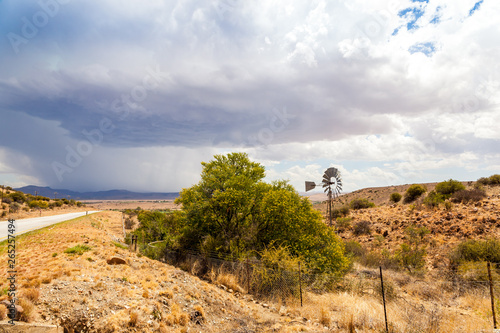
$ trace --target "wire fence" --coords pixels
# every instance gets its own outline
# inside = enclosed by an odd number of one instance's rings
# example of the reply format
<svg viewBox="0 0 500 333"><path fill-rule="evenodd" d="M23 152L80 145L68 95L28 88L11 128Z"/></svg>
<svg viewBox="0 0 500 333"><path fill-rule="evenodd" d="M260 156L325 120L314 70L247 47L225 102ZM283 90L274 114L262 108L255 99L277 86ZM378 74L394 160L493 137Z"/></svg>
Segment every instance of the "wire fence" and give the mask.
<svg viewBox="0 0 500 333"><path fill-rule="evenodd" d="M485 301L491 299L491 307L487 315L493 321L495 329L497 328L495 311L498 315L500 308L500 272L494 267L490 271L485 263L460 271L449 271L447 276L440 278L422 275L413 275L398 271L369 268L359 268L344 276L332 274L317 274L308 272L303 263L298 262L296 266L266 265L255 257L239 260L222 259L213 254L201 254L195 251L178 251L163 249L160 261L173 265L201 278L205 279L232 293L248 294L265 302L272 302L282 305L306 306L315 304L317 298L328 293L346 293L350 295L375 298L384 304L384 311L387 328L387 314L385 310L386 301L392 309L390 313L394 313L394 307L406 306L423 318L427 316L430 323L437 314L430 307L439 306L460 312L462 308L478 306L460 304L460 299L466 299L469 294L475 299ZM153 247L158 244L145 245L145 247Z"/></svg>

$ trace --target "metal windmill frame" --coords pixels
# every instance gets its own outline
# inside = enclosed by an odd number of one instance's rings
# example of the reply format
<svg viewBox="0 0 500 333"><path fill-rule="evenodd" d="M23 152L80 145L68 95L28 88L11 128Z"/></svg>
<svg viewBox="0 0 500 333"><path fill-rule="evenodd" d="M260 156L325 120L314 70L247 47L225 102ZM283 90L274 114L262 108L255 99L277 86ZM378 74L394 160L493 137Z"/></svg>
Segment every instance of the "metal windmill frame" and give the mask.
<svg viewBox="0 0 500 333"><path fill-rule="evenodd" d="M327 212L329 219L329 225L331 226L333 225L332 212L332 204L333 200L339 196L342 190L342 181L340 173L338 169L334 167L330 167L324 172L322 181L319 185L311 181L305 181L305 188L306 192L312 190L317 186L321 186L324 188L324 192L328 194L328 201Z"/></svg>

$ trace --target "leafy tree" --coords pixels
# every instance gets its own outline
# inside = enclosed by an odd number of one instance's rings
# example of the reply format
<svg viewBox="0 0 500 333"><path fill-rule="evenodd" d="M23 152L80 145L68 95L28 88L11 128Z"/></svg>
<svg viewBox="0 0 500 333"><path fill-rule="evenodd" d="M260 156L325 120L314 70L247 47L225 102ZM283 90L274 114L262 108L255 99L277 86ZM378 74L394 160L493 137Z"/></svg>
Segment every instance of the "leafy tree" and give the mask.
<svg viewBox="0 0 500 333"><path fill-rule="evenodd" d="M263 166L250 160L245 153L231 153L227 155L216 155L212 161L202 163L203 168L200 182L192 187L182 190L175 203L181 203L185 214L185 221L179 241L182 248L194 248L207 254L225 257L241 258L251 253L259 253L270 246L287 248L292 256L301 256L311 269L319 271L344 272L348 266L348 261L344 255L343 244L332 229L326 226L319 212L315 210L309 200L300 196L286 181L279 181L269 184L262 181L265 175Z"/></svg>
<svg viewBox="0 0 500 333"><path fill-rule="evenodd" d="M435 188L435 192L442 195L445 199L447 199L451 197L453 193L465 189L465 186L460 182L456 180L450 179L448 181L444 181L437 184Z"/></svg>
<svg viewBox="0 0 500 333"><path fill-rule="evenodd" d="M262 194L267 185L261 181L265 176L264 169L260 164L250 161L245 153L231 153L227 155L215 155L213 161L202 163L203 168L200 182L192 187L182 190L176 202L182 205L186 214L187 228L182 241L185 248L197 244L204 239L213 246L212 251L222 253L236 252L245 248L245 241L249 241L247 230L258 214L258 201L262 199Z"/></svg>

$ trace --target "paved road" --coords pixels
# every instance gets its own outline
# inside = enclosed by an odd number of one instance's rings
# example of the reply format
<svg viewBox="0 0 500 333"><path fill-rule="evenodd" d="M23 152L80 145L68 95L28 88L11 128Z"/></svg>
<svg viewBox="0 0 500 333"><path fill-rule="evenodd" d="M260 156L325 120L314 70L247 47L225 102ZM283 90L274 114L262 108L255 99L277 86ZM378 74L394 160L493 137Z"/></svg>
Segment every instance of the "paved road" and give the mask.
<svg viewBox="0 0 500 333"><path fill-rule="evenodd" d="M77 212L75 213L70 213L58 215L24 219L16 220L14 223L16 228L15 233L16 236L30 231L38 229L57 223L69 220L86 215L86 212ZM8 231L8 221L0 221L0 241L7 239ZM99 212L100 211L88 211L88 214Z"/></svg>

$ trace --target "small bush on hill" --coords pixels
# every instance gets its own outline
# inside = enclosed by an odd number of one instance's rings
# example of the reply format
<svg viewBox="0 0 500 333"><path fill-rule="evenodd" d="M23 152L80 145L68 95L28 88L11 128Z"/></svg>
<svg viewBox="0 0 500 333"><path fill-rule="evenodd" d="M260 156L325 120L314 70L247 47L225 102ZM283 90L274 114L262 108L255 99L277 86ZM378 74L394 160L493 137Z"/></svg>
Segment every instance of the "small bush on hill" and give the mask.
<svg viewBox="0 0 500 333"><path fill-rule="evenodd" d="M339 232L343 232L347 230L351 225L352 218L348 217L340 217L336 219L336 228Z"/></svg>
<svg viewBox="0 0 500 333"><path fill-rule="evenodd" d="M487 196L485 191L480 189L475 188L477 189L465 190L461 190L456 192L452 195L451 200L454 202L460 202L464 203L471 202L477 202L483 200Z"/></svg>
<svg viewBox="0 0 500 333"><path fill-rule="evenodd" d="M437 184L435 188L435 192L442 195L445 199L449 198L454 193L461 190L465 190L465 186L460 182L456 180L450 179L447 181L441 182Z"/></svg>
<svg viewBox="0 0 500 333"><path fill-rule="evenodd" d="M500 185L500 174L496 174L486 178L487 177L482 177L477 180L477 184L478 183L482 185Z"/></svg>
<svg viewBox="0 0 500 333"><path fill-rule="evenodd" d="M365 255L366 251L359 242L352 240L344 242L345 252L346 255L352 258L359 258Z"/></svg>
<svg viewBox="0 0 500 333"><path fill-rule="evenodd" d="M38 208L45 209L49 207L49 205L46 201L36 200L32 200L34 201L30 201L28 205L29 205L30 208Z"/></svg>
<svg viewBox="0 0 500 333"><path fill-rule="evenodd" d="M406 191L404 197L404 203L410 203L414 201L427 191L427 190L424 185L416 184L412 184Z"/></svg>
<svg viewBox="0 0 500 333"><path fill-rule="evenodd" d="M358 235L369 234L371 233L370 222L366 221L361 221L357 223L356 224L354 227L354 232L353 230L354 235Z"/></svg>
<svg viewBox="0 0 500 333"><path fill-rule="evenodd" d="M23 193L19 192L12 192L14 193L10 193L9 196L14 202L23 203L26 201L26 197Z"/></svg>
<svg viewBox="0 0 500 333"><path fill-rule="evenodd" d="M12 203L12 199L9 197L4 197L3 199L3 203L10 204Z"/></svg>
<svg viewBox="0 0 500 333"><path fill-rule="evenodd" d="M18 212L21 207L21 205L19 203L15 202L10 205L10 211L14 213Z"/></svg>
<svg viewBox="0 0 500 333"><path fill-rule="evenodd" d="M399 202L402 198L402 195L399 193L395 192L390 195L390 201L394 203L395 203Z"/></svg>
<svg viewBox="0 0 500 333"><path fill-rule="evenodd" d="M500 240L492 238L487 240L467 240L461 243L454 249L450 255L450 260L453 267L457 267L461 263L468 261L472 261L476 262L483 261L488 261L494 263L500 263Z"/></svg>
<svg viewBox="0 0 500 333"><path fill-rule="evenodd" d="M370 208L375 206L375 204L366 199L362 198L357 198L359 199L355 199L350 202L350 208L354 210L362 209L366 208Z"/></svg>
<svg viewBox="0 0 500 333"><path fill-rule="evenodd" d="M438 193L435 191L431 191L424 200L423 202L424 204L425 205L430 208L434 208L438 207L441 203L444 203L445 199L445 198L442 194Z"/></svg>
<svg viewBox="0 0 500 333"><path fill-rule="evenodd" d="M84 252L92 250L91 249L91 247L87 245L80 245L80 244L70 248L66 249L64 252L64 253L71 254L75 254L82 255Z"/></svg>
<svg viewBox="0 0 500 333"><path fill-rule="evenodd" d="M344 217L348 215L350 211L350 210L348 206L343 206L337 209L332 209L332 217L335 218Z"/></svg>

